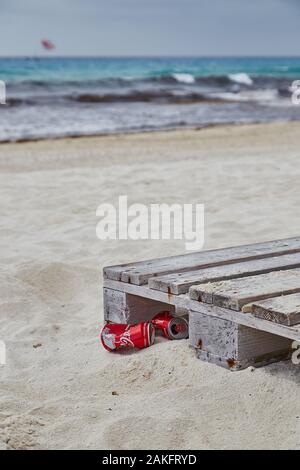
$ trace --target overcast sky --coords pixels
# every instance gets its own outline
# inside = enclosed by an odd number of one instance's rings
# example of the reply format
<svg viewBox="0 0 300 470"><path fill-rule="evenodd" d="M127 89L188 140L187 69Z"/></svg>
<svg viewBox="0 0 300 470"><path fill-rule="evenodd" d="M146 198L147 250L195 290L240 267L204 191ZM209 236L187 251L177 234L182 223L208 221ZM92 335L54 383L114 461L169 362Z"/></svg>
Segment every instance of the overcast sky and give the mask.
<svg viewBox="0 0 300 470"><path fill-rule="evenodd" d="M55 55L174 55L220 55L300 55L300 0L0 0L0 55L29 55L44 54L40 45L40 38L49 38L57 45Z"/></svg>

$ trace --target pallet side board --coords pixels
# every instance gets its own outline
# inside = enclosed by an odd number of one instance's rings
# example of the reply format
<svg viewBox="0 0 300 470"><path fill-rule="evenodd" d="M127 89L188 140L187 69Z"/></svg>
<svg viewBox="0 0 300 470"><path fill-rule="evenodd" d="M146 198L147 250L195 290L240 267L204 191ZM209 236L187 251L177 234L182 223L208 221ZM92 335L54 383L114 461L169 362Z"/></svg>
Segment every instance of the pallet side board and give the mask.
<svg viewBox="0 0 300 470"><path fill-rule="evenodd" d="M300 325L290 326L271 322L265 319L255 317L250 313L244 313L220 307L210 304L205 304L196 300L191 299L188 294L176 295L168 294L163 292L150 289L146 286L138 286L117 281L104 280L104 298L107 298L107 295L112 293L106 290L111 290L127 294L134 296L152 300L155 311L161 304L173 306L176 310L184 312L189 311L198 312L211 317L230 321L251 328L267 332L293 340L300 341ZM106 314L106 320L120 322L112 316L114 311L112 303L109 318ZM126 301L123 296L121 303L123 312L126 307ZM148 319L149 321L152 313L152 310ZM113 293L114 297L119 294Z"/></svg>
<svg viewBox="0 0 300 470"><path fill-rule="evenodd" d="M139 285L147 284L149 277L157 276L177 272L184 272L202 268L225 265L246 260L252 260L284 255L300 252L300 237L286 239L228 248L191 253L183 255L144 261L116 266L109 266L104 268L104 278L117 281Z"/></svg>

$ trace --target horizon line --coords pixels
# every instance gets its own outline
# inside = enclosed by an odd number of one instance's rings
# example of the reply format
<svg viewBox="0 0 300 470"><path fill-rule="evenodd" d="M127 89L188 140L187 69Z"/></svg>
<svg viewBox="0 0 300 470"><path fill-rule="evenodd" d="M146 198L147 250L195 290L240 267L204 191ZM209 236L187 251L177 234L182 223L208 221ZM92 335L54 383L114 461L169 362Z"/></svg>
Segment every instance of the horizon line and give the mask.
<svg viewBox="0 0 300 470"><path fill-rule="evenodd" d="M138 54L130 55L72 55L74 54L66 55L49 55L45 54L3 55L0 54L0 59L62 59L60 58L67 59L271 59L300 59L300 55L272 55L274 54L266 55L249 55L251 54L243 55L193 55L155 55L157 54L149 55L142 55Z"/></svg>

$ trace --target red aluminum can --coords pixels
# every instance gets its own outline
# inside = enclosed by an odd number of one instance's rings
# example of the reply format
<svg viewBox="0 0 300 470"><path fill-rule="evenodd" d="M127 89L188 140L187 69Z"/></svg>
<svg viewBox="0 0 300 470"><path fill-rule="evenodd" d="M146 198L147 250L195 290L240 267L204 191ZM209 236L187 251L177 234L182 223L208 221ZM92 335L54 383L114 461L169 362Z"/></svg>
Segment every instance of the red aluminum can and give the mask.
<svg viewBox="0 0 300 470"><path fill-rule="evenodd" d="M188 323L186 319L182 317L176 316L171 315L168 311L158 313L153 319L152 323L158 330L162 331L163 335L168 338L174 340L184 339L188 338L189 332Z"/></svg>
<svg viewBox="0 0 300 470"><path fill-rule="evenodd" d="M120 349L125 349L136 348L140 349L145 348L153 344L155 339L155 330L152 323L146 322L131 326L126 324L105 324L101 331L99 337L104 347L107 351L112 351Z"/></svg>

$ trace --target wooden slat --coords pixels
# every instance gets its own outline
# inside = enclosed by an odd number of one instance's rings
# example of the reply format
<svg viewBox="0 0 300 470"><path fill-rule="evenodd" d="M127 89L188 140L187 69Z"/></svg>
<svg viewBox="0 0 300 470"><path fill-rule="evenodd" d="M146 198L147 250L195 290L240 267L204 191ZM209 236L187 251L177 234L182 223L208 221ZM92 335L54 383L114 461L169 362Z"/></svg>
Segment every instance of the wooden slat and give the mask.
<svg viewBox="0 0 300 470"><path fill-rule="evenodd" d="M147 284L149 278L175 272L183 272L203 268L224 265L247 260L264 258L300 252L300 237L294 238L241 246L193 253L167 258L163 258L115 266L104 267L104 278L139 285Z"/></svg>
<svg viewBox="0 0 300 470"><path fill-rule="evenodd" d="M292 326L300 323L300 294L292 294L258 302L252 303L252 312L254 316L270 321L277 323L283 324L288 326Z"/></svg>
<svg viewBox="0 0 300 470"><path fill-rule="evenodd" d="M257 301L289 294L300 292L300 268L294 270L278 271L245 278L241 278L196 286L191 287L189 292L191 299L239 311L246 305Z"/></svg>
<svg viewBox="0 0 300 470"><path fill-rule="evenodd" d="M266 273L274 271L290 269L300 267L300 253L285 255L269 258L254 260L208 268L186 272L176 273L150 278L148 282L149 288L177 295L187 293L191 286L205 283L244 277Z"/></svg>

